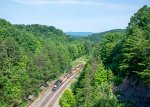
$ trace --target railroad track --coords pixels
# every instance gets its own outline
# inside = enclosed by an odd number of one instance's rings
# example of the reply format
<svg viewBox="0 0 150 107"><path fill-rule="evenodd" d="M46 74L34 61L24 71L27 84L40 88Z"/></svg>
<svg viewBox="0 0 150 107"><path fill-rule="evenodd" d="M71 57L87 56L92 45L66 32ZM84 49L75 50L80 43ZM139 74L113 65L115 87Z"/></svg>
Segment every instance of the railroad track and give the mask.
<svg viewBox="0 0 150 107"><path fill-rule="evenodd" d="M49 95L40 106L40 107L44 107L45 105L48 101L53 95L55 92L50 93Z"/></svg>
<svg viewBox="0 0 150 107"><path fill-rule="evenodd" d="M79 70L83 69L84 66L83 66L81 67L80 68L80 69L77 70L77 72L76 72L69 77L56 91L51 91L51 89L45 94L43 96L35 105L31 106L28 107L53 107L54 105L57 100L61 94L65 89L71 82L76 76L78 73L78 71L81 71Z"/></svg>
<svg viewBox="0 0 150 107"><path fill-rule="evenodd" d="M53 105L54 105L56 101L64 90L69 84L69 82L70 84L72 80L76 77L77 73L75 73L71 78L70 77L68 81L65 82L67 83L63 84L65 85L61 87L59 91L58 89L58 93L56 93L54 98L53 99L49 104L48 107L53 107Z"/></svg>

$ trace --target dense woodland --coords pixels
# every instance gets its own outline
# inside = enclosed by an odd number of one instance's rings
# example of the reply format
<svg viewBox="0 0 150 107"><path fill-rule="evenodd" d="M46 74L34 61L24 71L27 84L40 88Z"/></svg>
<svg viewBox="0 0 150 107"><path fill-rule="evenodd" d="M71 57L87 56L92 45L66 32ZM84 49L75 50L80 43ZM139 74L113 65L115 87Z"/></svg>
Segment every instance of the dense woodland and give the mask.
<svg viewBox="0 0 150 107"><path fill-rule="evenodd" d="M82 71L77 79L72 85L70 90L66 90L63 94L60 100L60 105L63 107L128 107L132 106L131 102L123 101L122 103L114 90L114 88L121 84L124 78L134 78L134 84L139 83L143 83L145 88L150 89L150 7L144 5L139 11L132 16L130 21L126 30L113 30L105 32L84 38L74 38L70 36L66 35L60 30L52 26L41 25L37 24L27 25L14 25L4 19L0 19L0 107L11 107L16 106L23 107L27 105L29 95L38 95L40 91L40 87L44 85L47 81L51 81L59 77L63 73L68 71L71 67L71 62L76 59L84 55L88 56L89 60Z"/></svg>
<svg viewBox="0 0 150 107"><path fill-rule="evenodd" d="M93 42L101 42L103 38L104 38L106 34L111 33L117 33L115 32L123 34L127 33L126 32L126 30L124 29L113 29L115 30L111 30L99 33L95 33L86 37L83 37L84 39L89 40Z"/></svg>
<svg viewBox="0 0 150 107"><path fill-rule="evenodd" d="M85 38L95 43L91 51L93 51L92 57L90 61L86 65L82 72L77 79L72 85L71 90L66 90L63 94L60 100L60 105L63 107L133 107L149 107L150 101L149 102L150 86L150 7L144 6L140 10L132 16L130 21L126 30L116 30L116 32L111 32L102 33L96 34L92 36ZM123 97L126 95L126 91L122 92L116 91L117 87L122 88L120 84L123 84L123 81L128 81L126 80L130 81L123 87L127 87L129 89L124 89L128 91L127 97ZM71 99L73 100L68 100L68 98ZM131 89L133 91L130 93ZM130 82L130 86L128 86L129 84Z"/></svg>
<svg viewBox="0 0 150 107"><path fill-rule="evenodd" d="M0 19L0 107L2 106L6 107L11 106L9 107L18 105L23 106L27 101L28 96L30 95L34 95L34 96L38 94L40 90L38 89L42 86L48 81L50 81L57 78L62 74L70 69L71 65L70 64L73 60L83 55L88 54L89 50L87 52L86 50L88 43L86 46L86 42L66 36L62 31L52 26L38 25L39 24L29 25L14 25L3 19Z"/></svg>

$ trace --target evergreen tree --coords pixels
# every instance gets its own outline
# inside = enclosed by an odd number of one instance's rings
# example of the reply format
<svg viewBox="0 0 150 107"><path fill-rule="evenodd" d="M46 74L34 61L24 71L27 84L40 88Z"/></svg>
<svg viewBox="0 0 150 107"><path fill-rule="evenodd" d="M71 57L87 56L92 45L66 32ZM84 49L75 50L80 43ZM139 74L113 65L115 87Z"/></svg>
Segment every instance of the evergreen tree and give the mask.
<svg viewBox="0 0 150 107"><path fill-rule="evenodd" d="M71 90L68 89L64 91L61 98L60 99L59 104L60 102L61 107L74 107L75 103L76 103L74 95L71 91Z"/></svg>

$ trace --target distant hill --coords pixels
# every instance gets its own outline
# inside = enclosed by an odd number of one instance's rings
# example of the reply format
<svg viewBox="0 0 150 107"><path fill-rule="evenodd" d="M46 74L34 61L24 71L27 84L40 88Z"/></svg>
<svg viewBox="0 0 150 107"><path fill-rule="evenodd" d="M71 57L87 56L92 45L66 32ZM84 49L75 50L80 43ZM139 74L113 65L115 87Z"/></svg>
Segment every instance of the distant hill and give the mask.
<svg viewBox="0 0 150 107"><path fill-rule="evenodd" d="M28 32L32 33L37 36L37 35L42 36L47 36L47 37L51 35L49 34L54 35L54 34L58 36L59 36L64 34L62 30L58 29L57 29L53 26L49 26L37 24L26 25L22 24L20 24L16 25L18 24L14 25L17 29L22 30L24 30Z"/></svg>
<svg viewBox="0 0 150 107"><path fill-rule="evenodd" d="M78 36L79 37L84 36L88 36L94 34L91 32L66 32L67 35L74 36Z"/></svg>
<svg viewBox="0 0 150 107"><path fill-rule="evenodd" d="M107 33L118 33L116 32L125 34L126 30L124 29L114 29L112 30L106 31L98 33L93 34L88 36L89 37L85 37L85 39L86 39L96 42L100 41Z"/></svg>

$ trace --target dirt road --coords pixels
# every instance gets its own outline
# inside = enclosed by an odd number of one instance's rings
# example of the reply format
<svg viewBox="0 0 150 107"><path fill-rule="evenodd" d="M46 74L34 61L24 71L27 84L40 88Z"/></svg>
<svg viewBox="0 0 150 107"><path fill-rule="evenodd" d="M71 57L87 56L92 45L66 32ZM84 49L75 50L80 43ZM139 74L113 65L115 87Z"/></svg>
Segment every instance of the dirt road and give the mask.
<svg viewBox="0 0 150 107"><path fill-rule="evenodd" d="M55 107L57 106L56 105L58 106L57 107L60 106L56 104L58 103L58 97L59 99L61 94L69 84L70 82L71 84L71 82L76 76L78 72L77 72L75 73L63 83L57 91L51 91L52 87L47 90L48 91L44 93L46 94L42 95L42 96L39 100L32 103L29 107L54 107L54 103L55 105ZM56 102L57 100L57 103Z"/></svg>

